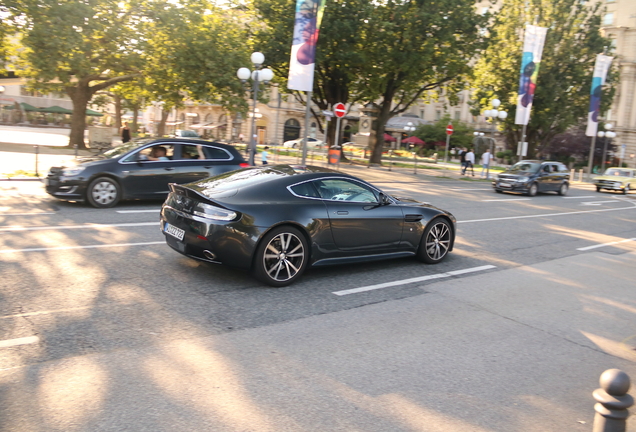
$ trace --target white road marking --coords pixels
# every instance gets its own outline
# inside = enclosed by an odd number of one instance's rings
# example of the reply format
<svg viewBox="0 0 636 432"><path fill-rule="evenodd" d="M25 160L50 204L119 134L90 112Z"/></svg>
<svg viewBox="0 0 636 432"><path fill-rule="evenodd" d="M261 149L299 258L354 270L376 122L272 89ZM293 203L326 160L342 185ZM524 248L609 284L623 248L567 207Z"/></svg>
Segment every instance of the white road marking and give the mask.
<svg viewBox="0 0 636 432"><path fill-rule="evenodd" d="M15 249L5 250L0 250L0 254L12 253L45 251L62 250L86 249L99 248L123 247L136 246L156 245L161 244L165 244L165 241L157 241L155 242L129 243L111 244L92 245L84 246L64 246L60 247L40 248Z"/></svg>
<svg viewBox="0 0 636 432"><path fill-rule="evenodd" d="M0 213L0 216L23 216L42 215L49 215L56 214L53 212L36 212L32 213Z"/></svg>
<svg viewBox="0 0 636 432"><path fill-rule="evenodd" d="M595 196L568 196L566 197L560 197L563 199L582 199L591 198L595 198Z"/></svg>
<svg viewBox="0 0 636 432"><path fill-rule="evenodd" d="M488 191L492 189L487 188L452 188L449 190L456 191Z"/></svg>
<svg viewBox="0 0 636 432"><path fill-rule="evenodd" d="M531 198L509 198L507 199L498 199L482 200L482 202L494 202L513 201L524 201L531 200Z"/></svg>
<svg viewBox="0 0 636 432"><path fill-rule="evenodd" d="M28 337L12 339L0 341L0 348L4 348L16 346L20 345L24 345L38 343L40 339L36 336L30 336L32 337Z"/></svg>
<svg viewBox="0 0 636 432"><path fill-rule="evenodd" d="M339 291L333 292L331 293L336 295L341 296L363 292L397 286L420 282L430 280L450 277L452 276L475 272L496 268L496 266L490 265L471 268L424 276L402 280L390 282L374 285Z"/></svg>
<svg viewBox="0 0 636 432"><path fill-rule="evenodd" d="M605 203L615 203L618 201L614 200L609 200L611 201L604 201L586 202L581 202L580 205L585 206L598 206Z"/></svg>
<svg viewBox="0 0 636 432"><path fill-rule="evenodd" d="M591 213L602 212L614 211L627 210L632 210L636 209L636 206L629 207L618 208L608 209L604 209L581 211L566 212L562 213L540 214L534 215L512 216L508 217L492 218L472 220L457 221L458 224L463 223L488 222L492 221L509 220L529 218L535 218L548 217L570 215Z"/></svg>
<svg viewBox="0 0 636 432"><path fill-rule="evenodd" d="M0 227L0 232L30 231L51 230L87 229L98 229L118 227L129 227L152 226L158 226L159 221L154 222L132 223L110 224L87 224L83 225L49 226L40 226L32 227L18 226Z"/></svg>
<svg viewBox="0 0 636 432"><path fill-rule="evenodd" d="M624 239L624 240L595 245L581 248L577 248L578 251L585 251L597 248L608 246L610 246L618 244L625 243L633 241L636 241L636 238L632 238L628 239Z"/></svg>
<svg viewBox="0 0 636 432"><path fill-rule="evenodd" d="M150 210L117 210L116 212L121 214L136 213L155 213L160 212L160 209L154 209Z"/></svg>

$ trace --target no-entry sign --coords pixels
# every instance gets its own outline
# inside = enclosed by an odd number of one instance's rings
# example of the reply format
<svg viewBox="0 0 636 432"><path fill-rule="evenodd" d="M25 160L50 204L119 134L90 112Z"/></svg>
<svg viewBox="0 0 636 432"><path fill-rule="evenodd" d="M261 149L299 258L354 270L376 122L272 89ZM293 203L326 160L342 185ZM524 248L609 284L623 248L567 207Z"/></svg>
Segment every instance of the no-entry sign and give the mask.
<svg viewBox="0 0 636 432"><path fill-rule="evenodd" d="M344 104L342 103L338 103L334 106L333 111L336 116L336 117L340 118L344 117L346 113L346 109Z"/></svg>
<svg viewBox="0 0 636 432"><path fill-rule="evenodd" d="M446 134L448 135L452 135L453 133L453 126L450 124L449 124L446 129Z"/></svg>

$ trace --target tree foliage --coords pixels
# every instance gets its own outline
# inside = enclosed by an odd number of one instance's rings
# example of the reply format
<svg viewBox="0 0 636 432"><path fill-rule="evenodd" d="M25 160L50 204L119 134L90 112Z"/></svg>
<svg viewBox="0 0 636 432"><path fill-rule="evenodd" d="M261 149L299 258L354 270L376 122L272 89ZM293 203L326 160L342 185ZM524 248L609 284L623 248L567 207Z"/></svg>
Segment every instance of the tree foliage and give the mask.
<svg viewBox="0 0 636 432"><path fill-rule="evenodd" d="M485 109L490 109L490 101L496 97L503 101L499 109L507 111L509 115L503 123L509 147L516 148L516 143L521 140L521 125L514 125L525 23L529 23L548 28L527 133L530 157L545 153L553 137L584 121L587 115L593 69L596 56L610 46L610 41L600 34L600 3L591 4L577 0L507 0L491 26L491 44L476 63L473 87L478 90L474 93L474 115ZM611 102L614 91L611 85L605 91L602 100L605 109ZM616 79L611 73L608 83Z"/></svg>
<svg viewBox="0 0 636 432"><path fill-rule="evenodd" d="M453 123L454 130L449 143L450 147L469 147L472 143L474 129L465 123L458 121L451 122L450 116L445 116L438 120L432 124L421 124L416 130L414 135L420 138L428 144L437 143L445 143L447 138L446 129L449 123Z"/></svg>

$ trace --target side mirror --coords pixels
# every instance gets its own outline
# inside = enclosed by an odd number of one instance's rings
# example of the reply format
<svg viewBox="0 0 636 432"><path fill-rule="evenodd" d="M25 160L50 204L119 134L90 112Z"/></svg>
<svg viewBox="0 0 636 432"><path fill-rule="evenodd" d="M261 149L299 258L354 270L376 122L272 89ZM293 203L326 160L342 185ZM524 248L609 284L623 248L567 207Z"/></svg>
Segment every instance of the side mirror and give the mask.
<svg viewBox="0 0 636 432"><path fill-rule="evenodd" d="M379 202L382 206L391 204L391 201L388 196L381 192L379 194Z"/></svg>

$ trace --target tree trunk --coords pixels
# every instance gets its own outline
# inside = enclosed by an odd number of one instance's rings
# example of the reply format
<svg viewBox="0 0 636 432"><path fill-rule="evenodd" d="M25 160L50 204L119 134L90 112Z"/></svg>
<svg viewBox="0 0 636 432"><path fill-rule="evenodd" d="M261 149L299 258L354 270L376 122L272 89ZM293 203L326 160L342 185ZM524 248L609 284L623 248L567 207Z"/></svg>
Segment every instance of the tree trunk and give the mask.
<svg viewBox="0 0 636 432"><path fill-rule="evenodd" d="M133 116L132 129L132 133L137 133L138 131L138 120L139 108L136 104L133 110Z"/></svg>
<svg viewBox="0 0 636 432"><path fill-rule="evenodd" d="M374 120L377 124L375 139L375 143L372 148L372 154L369 163L377 164L381 164L382 155L384 148L384 136L386 123L387 123L391 114L391 103L392 98L387 100L386 97L380 108L377 120Z"/></svg>
<svg viewBox="0 0 636 432"><path fill-rule="evenodd" d="M161 119L157 127L157 136L162 137L165 135L165 128L167 119L169 115L170 111L164 108L162 108L161 113Z"/></svg>
<svg viewBox="0 0 636 432"><path fill-rule="evenodd" d="M120 131L122 126L121 115L122 117L122 110L121 97L118 95L113 95L115 108L115 126L118 131Z"/></svg>
<svg viewBox="0 0 636 432"><path fill-rule="evenodd" d="M69 138L69 147L73 147L77 145L78 149L86 149L86 144L84 138L84 134L86 127L86 109L92 95L89 86L80 82L74 87L67 88L67 92L73 103L73 111L71 119L71 130Z"/></svg>

